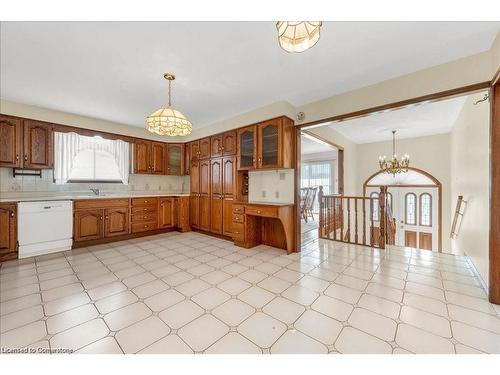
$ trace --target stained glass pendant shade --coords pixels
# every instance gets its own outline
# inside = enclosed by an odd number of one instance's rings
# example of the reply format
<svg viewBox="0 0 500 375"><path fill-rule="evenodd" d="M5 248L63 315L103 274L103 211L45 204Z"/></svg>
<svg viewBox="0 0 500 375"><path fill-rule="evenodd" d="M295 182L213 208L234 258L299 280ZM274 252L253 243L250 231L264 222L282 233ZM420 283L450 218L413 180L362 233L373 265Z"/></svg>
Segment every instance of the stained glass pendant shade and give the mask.
<svg viewBox="0 0 500 375"><path fill-rule="evenodd" d="M320 37L320 29L322 25L322 21L279 21L276 25L278 33L278 38L280 46L286 51L292 53L302 52L314 46L318 41Z"/></svg>
<svg viewBox="0 0 500 375"><path fill-rule="evenodd" d="M175 77L172 73L165 73L164 78L169 82L168 101L168 106L164 108L159 109L147 117L146 122L146 127L148 131L161 135L172 136L186 136L192 133L192 124L182 113L171 106L171 84Z"/></svg>

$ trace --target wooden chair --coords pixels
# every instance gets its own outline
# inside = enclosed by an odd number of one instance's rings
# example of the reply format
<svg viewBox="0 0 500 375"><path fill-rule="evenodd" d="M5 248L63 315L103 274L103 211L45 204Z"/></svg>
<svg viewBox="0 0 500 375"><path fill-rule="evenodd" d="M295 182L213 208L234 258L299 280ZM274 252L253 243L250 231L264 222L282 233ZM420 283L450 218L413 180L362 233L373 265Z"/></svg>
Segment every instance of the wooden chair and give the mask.
<svg viewBox="0 0 500 375"><path fill-rule="evenodd" d="M310 188L306 187L300 189L300 214L303 219L307 222L306 211L307 199L309 191Z"/></svg>
<svg viewBox="0 0 500 375"><path fill-rule="evenodd" d="M317 194L318 187L311 187L308 192L305 207L305 219L306 223L308 221L308 217L311 217L314 222L314 218L313 209L316 197L316 192Z"/></svg>

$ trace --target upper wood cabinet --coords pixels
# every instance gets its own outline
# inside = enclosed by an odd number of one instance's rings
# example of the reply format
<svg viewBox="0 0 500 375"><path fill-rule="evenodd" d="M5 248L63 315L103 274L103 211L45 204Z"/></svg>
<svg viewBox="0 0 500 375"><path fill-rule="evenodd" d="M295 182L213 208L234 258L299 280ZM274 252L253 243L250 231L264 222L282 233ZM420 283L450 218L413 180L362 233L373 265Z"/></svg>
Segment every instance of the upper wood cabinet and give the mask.
<svg viewBox="0 0 500 375"><path fill-rule="evenodd" d="M16 204L8 203L1 203L0 206L0 262L3 261L17 258L17 225Z"/></svg>
<svg viewBox="0 0 500 375"><path fill-rule="evenodd" d="M23 168L45 169L53 167L53 127L52 125L36 121L28 120L24 120L23 123L24 154L23 159Z"/></svg>
<svg viewBox="0 0 500 375"><path fill-rule="evenodd" d="M142 174L146 174L151 173L151 152L152 142L148 141L140 140L136 140L134 144L134 173Z"/></svg>
<svg viewBox="0 0 500 375"><path fill-rule="evenodd" d="M210 138L211 146L211 157L218 157L222 155L222 135L218 135Z"/></svg>
<svg viewBox="0 0 500 375"><path fill-rule="evenodd" d="M150 159L151 173L156 174L166 174L166 144L157 142L152 142L150 149L151 150Z"/></svg>
<svg viewBox="0 0 500 375"><path fill-rule="evenodd" d="M199 160L200 148L200 141L198 140L189 143L190 161L195 161Z"/></svg>
<svg viewBox="0 0 500 375"><path fill-rule="evenodd" d="M191 162L190 175L190 189L192 194L196 194L196 195L200 193L200 181L199 166L199 162L193 161L195 162Z"/></svg>
<svg viewBox="0 0 500 375"><path fill-rule="evenodd" d="M199 141L199 159L205 159L210 158L211 154L211 137L206 137L208 138L204 138Z"/></svg>
<svg viewBox="0 0 500 375"><path fill-rule="evenodd" d="M222 136L222 155L225 156L229 156L234 155L236 154L237 146L237 132L235 131L228 131L230 132L223 133Z"/></svg>
<svg viewBox="0 0 500 375"><path fill-rule="evenodd" d="M22 163L22 120L8 117L6 116L0 116L0 166L5 167L21 167Z"/></svg>
<svg viewBox="0 0 500 375"><path fill-rule="evenodd" d="M226 157L222 158L222 193L225 198L234 198L236 194L235 195L236 189L236 169L235 156L231 157Z"/></svg>
<svg viewBox="0 0 500 375"><path fill-rule="evenodd" d="M190 174L190 170L191 154L190 156L191 144L189 143L185 143L184 146L184 173L185 175L189 175Z"/></svg>
<svg viewBox="0 0 500 375"><path fill-rule="evenodd" d="M273 168L291 168L293 164L294 147L293 124L291 120L285 117L280 117L238 130L238 170Z"/></svg>
<svg viewBox="0 0 500 375"><path fill-rule="evenodd" d="M216 195L218 196L222 195L223 191L222 187L223 181L222 159L220 157L215 159L211 159L210 166L210 179L211 187L210 189L212 196Z"/></svg>
<svg viewBox="0 0 500 375"><path fill-rule="evenodd" d="M214 136L211 137L211 157L215 157L226 156L234 155L236 153L237 145L237 135L236 131L230 131L225 133Z"/></svg>
<svg viewBox="0 0 500 375"><path fill-rule="evenodd" d="M166 173L169 175L183 175L184 163L184 144L167 144L167 168Z"/></svg>
<svg viewBox="0 0 500 375"><path fill-rule="evenodd" d="M238 143L238 169L241 170L255 169L257 166L256 162L257 150L257 130L256 126L250 126L244 128L238 129L238 133L237 137Z"/></svg>

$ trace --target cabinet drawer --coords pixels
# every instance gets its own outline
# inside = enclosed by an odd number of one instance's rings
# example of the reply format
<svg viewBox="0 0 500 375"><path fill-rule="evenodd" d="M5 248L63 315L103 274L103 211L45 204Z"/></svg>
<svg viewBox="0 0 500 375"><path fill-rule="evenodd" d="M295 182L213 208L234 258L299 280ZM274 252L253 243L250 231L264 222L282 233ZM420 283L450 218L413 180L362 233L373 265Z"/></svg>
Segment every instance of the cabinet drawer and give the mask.
<svg viewBox="0 0 500 375"><path fill-rule="evenodd" d="M278 217L278 212L279 208L278 207L258 206L247 206L246 209L246 214L250 215L268 217Z"/></svg>
<svg viewBox="0 0 500 375"><path fill-rule="evenodd" d="M245 225L241 223L237 223L233 222L232 227L232 236L235 241L244 242L245 240Z"/></svg>
<svg viewBox="0 0 500 375"><path fill-rule="evenodd" d="M148 198L150 197L146 198L132 198L131 201L132 206L146 206L157 205L158 203L158 199L159 198L155 197Z"/></svg>
<svg viewBox="0 0 500 375"><path fill-rule="evenodd" d="M245 216L241 214L237 214L233 213L232 218L233 223L244 223L244 220Z"/></svg>
<svg viewBox="0 0 500 375"><path fill-rule="evenodd" d="M144 213L140 212L142 213L133 214L131 219L132 223L143 222L150 222L157 221L157 214L156 212L150 213Z"/></svg>
<svg viewBox="0 0 500 375"><path fill-rule="evenodd" d="M86 199L84 200L78 200L74 201L74 209L89 209L115 207L129 207L129 199Z"/></svg>
<svg viewBox="0 0 500 375"><path fill-rule="evenodd" d="M245 207L242 205L233 204L232 206L232 210L233 214L244 214L245 210Z"/></svg>
<svg viewBox="0 0 500 375"><path fill-rule="evenodd" d="M156 230L158 226L156 221L154 222L132 223L132 233L136 233L154 230Z"/></svg>
<svg viewBox="0 0 500 375"><path fill-rule="evenodd" d="M157 214L157 206L134 206L131 211L133 215L140 214Z"/></svg>

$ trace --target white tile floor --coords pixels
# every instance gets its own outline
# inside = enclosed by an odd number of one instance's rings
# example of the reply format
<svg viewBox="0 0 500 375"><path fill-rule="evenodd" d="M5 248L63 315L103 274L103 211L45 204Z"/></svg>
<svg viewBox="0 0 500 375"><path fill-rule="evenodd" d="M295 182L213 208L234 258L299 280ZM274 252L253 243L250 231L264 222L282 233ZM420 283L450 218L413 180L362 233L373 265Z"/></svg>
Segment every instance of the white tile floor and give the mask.
<svg viewBox="0 0 500 375"><path fill-rule="evenodd" d="M500 307L489 304L466 258L417 250L396 248L384 251L321 240L309 243L301 254L286 255L284 251L264 246L243 250L226 241L196 233L169 233L161 235L60 253L19 261L6 262L0 267L1 347L68 348L80 353L488 353L500 353Z"/></svg>

